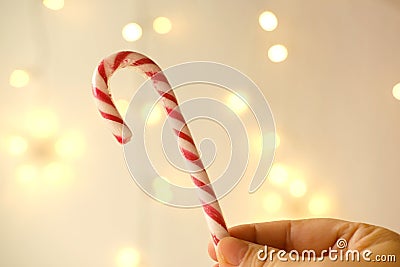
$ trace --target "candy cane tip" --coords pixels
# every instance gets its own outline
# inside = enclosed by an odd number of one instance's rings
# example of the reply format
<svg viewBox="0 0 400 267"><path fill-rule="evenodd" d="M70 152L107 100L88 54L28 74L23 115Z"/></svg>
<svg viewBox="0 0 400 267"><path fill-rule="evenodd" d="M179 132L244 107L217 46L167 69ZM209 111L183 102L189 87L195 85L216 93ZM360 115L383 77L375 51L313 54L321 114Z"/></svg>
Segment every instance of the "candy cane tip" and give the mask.
<svg viewBox="0 0 400 267"><path fill-rule="evenodd" d="M122 143L122 145L127 143L131 140L131 136L125 137L120 136L116 135L114 135L114 136L121 145Z"/></svg>

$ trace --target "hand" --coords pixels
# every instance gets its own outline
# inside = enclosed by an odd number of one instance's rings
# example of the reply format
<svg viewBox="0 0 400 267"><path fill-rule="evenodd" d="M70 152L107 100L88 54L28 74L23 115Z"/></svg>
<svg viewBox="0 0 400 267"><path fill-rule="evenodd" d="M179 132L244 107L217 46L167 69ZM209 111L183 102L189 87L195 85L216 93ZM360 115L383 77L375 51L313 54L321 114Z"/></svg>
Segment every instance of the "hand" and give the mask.
<svg viewBox="0 0 400 267"><path fill-rule="evenodd" d="M236 226L229 230L232 237L222 239L215 250L211 241L209 245L208 250L211 258L218 262L215 266L225 267L240 266L256 267L303 266L313 267L334 266L378 266L389 267L400 266L400 235L384 228L361 223L350 222L332 219L309 219L307 220L269 222ZM352 257L349 253L349 261L337 259L336 261L330 259L328 253L329 249L338 251L335 256L339 257L341 251L344 256L347 250L356 250L360 252L360 261L352 261ZM315 250L317 261L310 260L305 255L305 260L300 259L304 250ZM295 250L300 257L299 261L290 259L288 254ZM274 250L272 258L263 259L267 245L268 256ZM280 257L289 259L285 262L278 259L278 250L282 250ZM338 240L347 240L346 248L339 244ZM367 255L362 256L363 250ZM386 262L381 261L386 258Z"/></svg>

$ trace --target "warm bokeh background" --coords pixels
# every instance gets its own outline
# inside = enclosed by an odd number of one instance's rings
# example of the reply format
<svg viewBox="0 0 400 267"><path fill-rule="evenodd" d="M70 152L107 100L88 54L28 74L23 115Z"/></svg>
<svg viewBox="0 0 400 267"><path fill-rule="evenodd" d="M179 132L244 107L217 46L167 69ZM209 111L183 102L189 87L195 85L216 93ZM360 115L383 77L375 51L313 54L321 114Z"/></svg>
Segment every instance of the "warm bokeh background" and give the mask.
<svg viewBox="0 0 400 267"><path fill-rule="evenodd" d="M205 251L209 235L200 209L179 209L163 205L151 199L138 189L126 168L122 149L115 142L98 115L90 90L92 71L101 58L117 50L129 49L144 52L164 67L194 60L204 60L220 62L239 69L257 83L271 106L280 140L271 176L255 194L249 195L247 191L254 162L250 162L249 170L240 185L221 201L228 225L289 218L334 217L377 224L399 232L400 144L400 102L394 97L392 89L400 80L400 2L396 0L347 0L325 1L314 0L226 1L118 1L66 0L63 8L56 11L45 7L41 1L17 0L0 2L1 41L0 92L1 127L0 142L0 266L20 267L69 266L127 267L142 266L206 266L212 264ZM129 99L143 79L128 71L115 75L113 91L117 100ZM120 31L130 21L142 25L143 36L135 42L124 41ZM258 15L267 10L274 12L280 23L274 31L265 31L259 26ZM287 60L274 64L268 57L268 49L275 44L283 44L288 50ZM173 29L165 34L155 33L152 20L160 16L168 17ZM17 79L22 87L17 89L10 84L10 76L15 69L26 70L30 81L23 87L24 77ZM190 98L190 88L176 94ZM224 149L220 148L216 157L224 157ZM202 127L194 125L200 136Z"/></svg>

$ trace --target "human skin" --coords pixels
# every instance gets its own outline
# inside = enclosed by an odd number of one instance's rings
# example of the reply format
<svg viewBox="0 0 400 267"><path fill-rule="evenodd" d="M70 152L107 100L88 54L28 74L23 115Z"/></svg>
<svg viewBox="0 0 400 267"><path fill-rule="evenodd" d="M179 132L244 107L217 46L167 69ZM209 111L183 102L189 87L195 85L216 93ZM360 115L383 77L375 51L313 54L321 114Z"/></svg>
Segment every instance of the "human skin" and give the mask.
<svg viewBox="0 0 400 267"><path fill-rule="evenodd" d="M237 266L260 267L275 267L286 266L290 267L294 266L299 267L325 267L330 266L347 267L370 266L395 267L400 267L400 235L383 227L375 226L363 223L351 222L333 219L306 219L308 220L284 221L270 222L242 225L237 226L229 229L231 237L223 238L215 249L211 241L209 244L208 249L210 257L217 262L214 266L227 267ZM301 252L305 250L314 250L319 256L323 250L334 249L338 249L336 243L338 239L344 239L348 242L345 250L357 250L361 252L369 249L372 253L369 259L374 260L376 255L394 255L396 258L396 262L367 262L361 257L361 261L333 261L326 257L321 261L290 261L284 262L276 259L263 261L258 259L257 253L267 245L269 251L274 250L283 250L287 252L294 250Z"/></svg>

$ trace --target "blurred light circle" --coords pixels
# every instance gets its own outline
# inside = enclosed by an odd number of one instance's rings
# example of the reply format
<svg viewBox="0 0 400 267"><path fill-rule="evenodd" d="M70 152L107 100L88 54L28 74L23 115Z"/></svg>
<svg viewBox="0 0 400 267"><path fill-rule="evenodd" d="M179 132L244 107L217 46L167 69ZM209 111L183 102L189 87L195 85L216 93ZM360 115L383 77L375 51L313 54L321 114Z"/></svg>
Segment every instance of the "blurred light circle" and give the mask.
<svg viewBox="0 0 400 267"><path fill-rule="evenodd" d="M140 254L136 249L127 247L129 248L124 248L118 253L117 258L117 266L120 267L134 267L139 266L140 260Z"/></svg>
<svg viewBox="0 0 400 267"><path fill-rule="evenodd" d="M280 146L281 140L280 136L276 133L275 138L275 147L278 148Z"/></svg>
<svg viewBox="0 0 400 267"><path fill-rule="evenodd" d="M295 197L300 197L304 196L307 191L307 186L305 182L299 179L296 179L290 183L289 190L290 190L290 194Z"/></svg>
<svg viewBox="0 0 400 267"><path fill-rule="evenodd" d="M271 61L277 63L284 61L287 58L288 54L287 48L284 45L278 44L270 47L268 51L268 56Z"/></svg>
<svg viewBox="0 0 400 267"><path fill-rule="evenodd" d="M400 100L400 83L399 83L397 84L396 84L393 88L392 92L395 99L396 98L398 100Z"/></svg>
<svg viewBox="0 0 400 267"><path fill-rule="evenodd" d="M231 110L237 114L240 114L244 112L247 108L247 104L242 96L236 95L238 94L231 93L228 97L226 101L226 103Z"/></svg>
<svg viewBox="0 0 400 267"><path fill-rule="evenodd" d="M57 11L58 10L62 9L64 6L64 0L43 0L43 5L49 9Z"/></svg>
<svg viewBox="0 0 400 267"><path fill-rule="evenodd" d="M115 106L116 104L117 109L123 118L124 117L125 117L127 111L129 106L129 102L127 100L123 99L120 99L115 101Z"/></svg>
<svg viewBox="0 0 400 267"><path fill-rule="evenodd" d="M30 80L30 77L28 72L24 70L19 69L15 69L11 74L9 78L9 81L10 85L16 88L21 88L27 86Z"/></svg>
<svg viewBox="0 0 400 267"><path fill-rule="evenodd" d="M58 119L54 111L49 109L39 109L41 108L29 112L26 122L26 125L28 129L34 137L39 138L47 138L54 134L58 128Z"/></svg>
<svg viewBox="0 0 400 267"><path fill-rule="evenodd" d="M166 180L161 177L158 177L153 180L152 184L156 197L163 202L167 203L172 200L173 196L173 194L170 188L170 184Z"/></svg>
<svg viewBox="0 0 400 267"><path fill-rule="evenodd" d="M273 132L270 132L265 135L266 144L262 144L263 139L260 139L260 146L264 145L265 146L270 149L278 148L280 144L280 138L278 134Z"/></svg>
<svg viewBox="0 0 400 267"><path fill-rule="evenodd" d="M156 124L162 120L163 116L165 117L164 114L163 108L158 104L153 106L149 104L143 108L142 113L146 120L146 124L150 126L156 125Z"/></svg>
<svg viewBox="0 0 400 267"><path fill-rule="evenodd" d="M16 156L24 154L27 151L28 147L28 143L26 139L20 136L12 136L8 138L7 142L8 150L10 154Z"/></svg>
<svg viewBox="0 0 400 267"><path fill-rule="evenodd" d="M129 23L123 27L122 34L123 38L127 41L132 42L136 41L141 38L142 34L142 30L141 26L136 23Z"/></svg>
<svg viewBox="0 0 400 267"><path fill-rule="evenodd" d="M263 207L267 212L274 213L278 212L281 208L283 203L282 198L278 193L274 192L270 192L266 194L265 195L262 202Z"/></svg>
<svg viewBox="0 0 400 267"><path fill-rule="evenodd" d="M19 166L16 170L16 175L20 183L21 182L23 184L28 184L33 182L38 176L38 170L36 166L31 164L26 164Z"/></svg>
<svg viewBox="0 0 400 267"><path fill-rule="evenodd" d="M153 22L153 27L154 31L160 34L165 34L171 31L172 27L172 23L171 22L168 18L164 17L157 17Z"/></svg>
<svg viewBox="0 0 400 267"><path fill-rule="evenodd" d="M56 141L55 146L55 150L57 154L61 157L68 158L77 158L83 154L86 148L86 144L83 136L82 133L75 131L70 131L65 134L59 139Z"/></svg>
<svg viewBox="0 0 400 267"><path fill-rule="evenodd" d="M278 25L278 21L277 18L274 13L273 13L269 11L264 11L259 17L259 23L262 28L266 31L271 31L275 30Z"/></svg>
<svg viewBox="0 0 400 267"><path fill-rule="evenodd" d="M278 185L282 185L286 183L289 175L287 170L286 167L281 164L277 163L275 163L271 168L269 175L268 173L268 178L271 182L272 183Z"/></svg>

